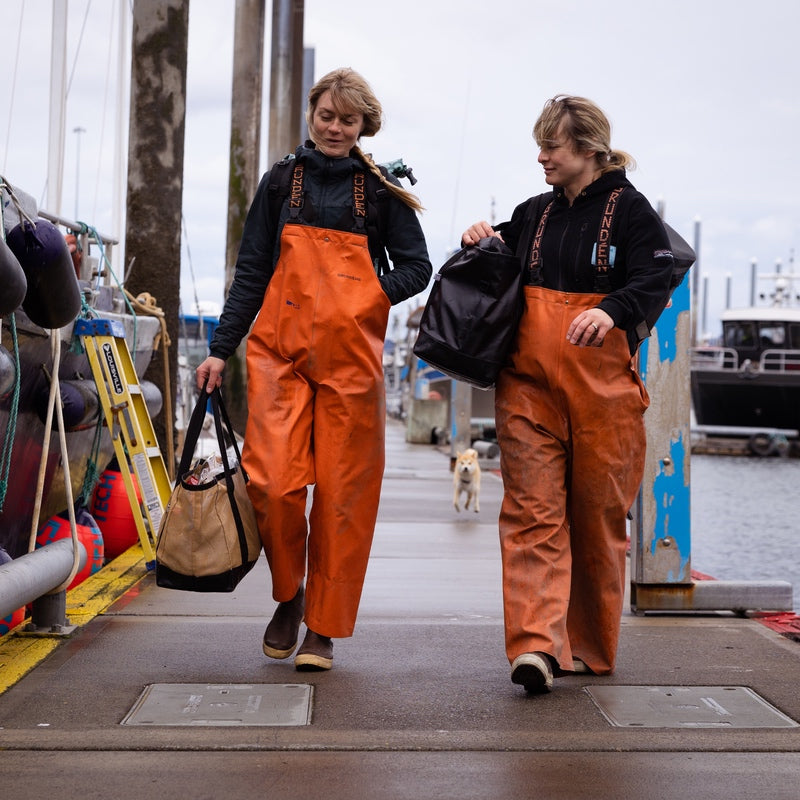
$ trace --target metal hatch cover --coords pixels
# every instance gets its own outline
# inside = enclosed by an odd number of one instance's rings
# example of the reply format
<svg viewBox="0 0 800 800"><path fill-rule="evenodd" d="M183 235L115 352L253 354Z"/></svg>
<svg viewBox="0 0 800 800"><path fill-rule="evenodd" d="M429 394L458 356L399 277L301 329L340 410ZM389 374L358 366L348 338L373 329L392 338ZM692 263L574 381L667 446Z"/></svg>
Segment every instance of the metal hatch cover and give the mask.
<svg viewBox="0 0 800 800"><path fill-rule="evenodd" d="M742 686L601 686L593 685L584 688L610 724L619 727L668 728L720 728L724 729L759 728L781 728L798 727L798 723L785 715L750 689Z"/></svg>
<svg viewBox="0 0 800 800"><path fill-rule="evenodd" d="M166 726L301 726L310 724L312 689L311 684L149 684L122 721L120 725Z"/></svg>

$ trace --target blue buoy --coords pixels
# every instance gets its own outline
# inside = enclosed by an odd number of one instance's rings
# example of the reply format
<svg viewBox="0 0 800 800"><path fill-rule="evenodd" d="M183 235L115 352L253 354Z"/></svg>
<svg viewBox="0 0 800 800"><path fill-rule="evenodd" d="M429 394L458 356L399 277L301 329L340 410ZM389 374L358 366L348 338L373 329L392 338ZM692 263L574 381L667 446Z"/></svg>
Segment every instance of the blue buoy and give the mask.
<svg viewBox="0 0 800 800"><path fill-rule="evenodd" d="M81 310L81 294L75 269L65 237L56 226L41 217L34 224L25 220L13 228L8 234L7 243L21 266L27 281L27 290L22 305L24 311L35 324L48 329L60 328L75 320Z"/></svg>

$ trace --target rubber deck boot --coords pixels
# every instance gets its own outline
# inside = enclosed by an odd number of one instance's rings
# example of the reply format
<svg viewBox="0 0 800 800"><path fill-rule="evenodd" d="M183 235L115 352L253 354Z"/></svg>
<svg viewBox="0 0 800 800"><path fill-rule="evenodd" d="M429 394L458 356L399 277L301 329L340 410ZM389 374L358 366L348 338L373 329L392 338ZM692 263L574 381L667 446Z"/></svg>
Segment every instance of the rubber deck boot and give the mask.
<svg viewBox="0 0 800 800"><path fill-rule="evenodd" d="M512 682L523 686L528 693L544 693L552 691L553 681L553 674L548 655L536 652L538 653L526 653L519 656L512 662Z"/></svg>
<svg viewBox="0 0 800 800"><path fill-rule="evenodd" d="M263 642L263 653L269 657L276 659L285 659L291 656L297 645L299 628L304 614L304 587L301 585L293 599L279 604L265 632Z"/></svg>
<svg viewBox="0 0 800 800"><path fill-rule="evenodd" d="M333 643L331 638L322 636L308 629L304 640L295 657L295 666L298 671L318 671L331 669L333 658Z"/></svg>

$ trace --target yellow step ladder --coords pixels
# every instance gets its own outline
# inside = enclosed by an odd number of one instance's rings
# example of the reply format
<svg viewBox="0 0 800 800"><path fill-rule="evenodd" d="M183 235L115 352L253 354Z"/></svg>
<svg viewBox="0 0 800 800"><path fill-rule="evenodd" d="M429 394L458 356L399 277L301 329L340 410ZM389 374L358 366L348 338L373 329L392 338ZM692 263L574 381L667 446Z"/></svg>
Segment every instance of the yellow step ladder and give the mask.
<svg viewBox="0 0 800 800"><path fill-rule="evenodd" d="M162 517L172 491L172 487L125 337L124 325L119 320L97 319L82 319L75 322L74 334L79 336L89 361L107 426L110 433L148 569L154 569L156 539ZM149 527L147 531L130 470L124 467L129 464L137 478Z"/></svg>

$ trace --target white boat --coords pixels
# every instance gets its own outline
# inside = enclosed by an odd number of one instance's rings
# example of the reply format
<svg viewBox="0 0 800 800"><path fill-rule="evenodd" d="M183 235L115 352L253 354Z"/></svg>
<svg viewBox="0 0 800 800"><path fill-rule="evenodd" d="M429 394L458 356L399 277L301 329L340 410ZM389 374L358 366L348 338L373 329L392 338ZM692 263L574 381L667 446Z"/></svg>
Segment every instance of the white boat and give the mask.
<svg viewBox="0 0 800 800"><path fill-rule="evenodd" d="M764 296L770 305L753 305L743 308L726 310L721 316L722 334L719 345L693 347L691 363L691 386L693 409L699 427L722 426L755 436L766 433L787 438L797 437L800 430L800 308L797 291L800 286L800 275L779 272L759 277L772 282L772 292ZM753 439L755 446L769 447L770 438L762 435L762 439Z"/></svg>

